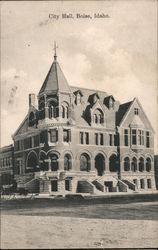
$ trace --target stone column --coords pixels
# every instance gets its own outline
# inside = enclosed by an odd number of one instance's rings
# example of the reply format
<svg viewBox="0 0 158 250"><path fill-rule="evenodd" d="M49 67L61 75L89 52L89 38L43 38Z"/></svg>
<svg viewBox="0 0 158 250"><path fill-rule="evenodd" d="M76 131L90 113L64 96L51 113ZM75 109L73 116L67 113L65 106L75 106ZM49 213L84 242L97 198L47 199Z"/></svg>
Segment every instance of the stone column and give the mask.
<svg viewBox="0 0 158 250"><path fill-rule="evenodd" d="M90 171L95 171L95 160L93 159L91 159L91 164Z"/></svg>
<svg viewBox="0 0 158 250"><path fill-rule="evenodd" d="M110 172L109 167L109 159L108 156L105 160L105 172L109 173Z"/></svg>
<svg viewBox="0 0 158 250"><path fill-rule="evenodd" d="M62 171L64 171L64 159L58 159L58 169Z"/></svg>
<svg viewBox="0 0 158 250"><path fill-rule="evenodd" d="M45 118L49 118L49 107L47 106L45 106Z"/></svg>
<svg viewBox="0 0 158 250"><path fill-rule="evenodd" d="M46 159L45 162L48 162L48 166L49 170L47 171L51 172L51 159Z"/></svg>

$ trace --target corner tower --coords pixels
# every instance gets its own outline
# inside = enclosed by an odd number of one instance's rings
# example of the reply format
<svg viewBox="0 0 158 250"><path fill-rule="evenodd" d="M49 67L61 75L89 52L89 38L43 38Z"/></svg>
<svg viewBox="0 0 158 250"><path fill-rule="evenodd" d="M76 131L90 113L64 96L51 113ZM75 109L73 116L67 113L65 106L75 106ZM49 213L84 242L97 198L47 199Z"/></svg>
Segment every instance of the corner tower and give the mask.
<svg viewBox="0 0 158 250"><path fill-rule="evenodd" d="M60 118L65 118L65 116L69 117L70 110L72 98L72 93L68 83L57 61L56 47L57 48L56 44L55 43L54 50L54 60L47 75L39 92L38 97L39 120L39 121L45 119L45 118L52 119L60 120Z"/></svg>

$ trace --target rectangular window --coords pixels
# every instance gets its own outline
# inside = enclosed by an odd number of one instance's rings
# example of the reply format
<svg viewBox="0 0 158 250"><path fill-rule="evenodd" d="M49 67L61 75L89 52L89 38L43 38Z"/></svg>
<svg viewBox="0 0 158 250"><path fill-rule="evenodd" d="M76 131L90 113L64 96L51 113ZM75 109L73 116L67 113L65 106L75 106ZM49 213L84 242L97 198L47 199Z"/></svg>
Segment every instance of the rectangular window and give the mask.
<svg viewBox="0 0 158 250"><path fill-rule="evenodd" d="M39 136L37 135L38 136L34 136L34 147L38 147L39 145Z"/></svg>
<svg viewBox="0 0 158 250"><path fill-rule="evenodd" d="M137 144L136 135L136 130L132 130L132 145L136 145Z"/></svg>
<svg viewBox="0 0 158 250"><path fill-rule="evenodd" d="M57 129L53 129L51 130L50 131L50 142L54 143L58 141L58 130Z"/></svg>
<svg viewBox="0 0 158 250"><path fill-rule="evenodd" d="M141 145L142 143L142 135L141 130L138 130L138 145Z"/></svg>
<svg viewBox="0 0 158 250"><path fill-rule="evenodd" d="M148 130L146 133L146 147L149 148L150 146L150 134Z"/></svg>
<svg viewBox="0 0 158 250"><path fill-rule="evenodd" d="M119 146L119 136L118 135L114 135L114 146Z"/></svg>
<svg viewBox="0 0 158 250"><path fill-rule="evenodd" d="M109 145L112 146L113 146L113 137L112 139L113 135L111 134L109 134Z"/></svg>
<svg viewBox="0 0 158 250"><path fill-rule="evenodd" d="M100 145L103 145L104 143L103 138L103 134L101 132L100 137Z"/></svg>
<svg viewBox="0 0 158 250"><path fill-rule="evenodd" d="M128 129L125 129L124 132L124 145L127 146L129 145L128 140Z"/></svg>
<svg viewBox="0 0 158 250"><path fill-rule="evenodd" d="M95 133L95 144L98 145L98 135L99 134Z"/></svg>
<svg viewBox="0 0 158 250"><path fill-rule="evenodd" d="M89 133L85 132L85 136L86 144L89 144Z"/></svg>
<svg viewBox="0 0 158 250"><path fill-rule="evenodd" d="M137 115L139 114L138 109L139 108L134 108L134 114Z"/></svg>
<svg viewBox="0 0 158 250"><path fill-rule="evenodd" d="M68 130L64 129L63 132L63 141L66 142L70 142L71 138L70 139L71 133L70 135L70 130Z"/></svg>
<svg viewBox="0 0 158 250"><path fill-rule="evenodd" d="M144 145L144 131L142 131L142 145Z"/></svg>
<svg viewBox="0 0 158 250"><path fill-rule="evenodd" d="M32 147L32 138L30 137L25 139L24 140L24 149L27 149Z"/></svg>
<svg viewBox="0 0 158 250"><path fill-rule="evenodd" d="M83 144L84 144L84 133L82 132L80 132L80 143Z"/></svg>
<svg viewBox="0 0 158 250"><path fill-rule="evenodd" d="M151 179L147 179L147 185L148 189L151 189L152 187L151 183Z"/></svg>
<svg viewBox="0 0 158 250"><path fill-rule="evenodd" d="M71 187L71 180L67 179L65 181L65 190L70 191Z"/></svg>
<svg viewBox="0 0 158 250"><path fill-rule="evenodd" d="M40 143L44 143L48 142L48 133L46 129L44 132L43 130L40 134Z"/></svg>

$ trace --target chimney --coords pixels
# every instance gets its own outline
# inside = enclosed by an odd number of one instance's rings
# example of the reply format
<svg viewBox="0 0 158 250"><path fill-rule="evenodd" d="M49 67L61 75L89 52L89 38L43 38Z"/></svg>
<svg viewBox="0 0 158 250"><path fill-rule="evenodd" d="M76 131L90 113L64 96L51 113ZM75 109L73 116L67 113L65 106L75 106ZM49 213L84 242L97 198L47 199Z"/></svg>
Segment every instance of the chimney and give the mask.
<svg viewBox="0 0 158 250"><path fill-rule="evenodd" d="M35 94L34 93L30 93L29 96L29 107L34 106L35 108Z"/></svg>

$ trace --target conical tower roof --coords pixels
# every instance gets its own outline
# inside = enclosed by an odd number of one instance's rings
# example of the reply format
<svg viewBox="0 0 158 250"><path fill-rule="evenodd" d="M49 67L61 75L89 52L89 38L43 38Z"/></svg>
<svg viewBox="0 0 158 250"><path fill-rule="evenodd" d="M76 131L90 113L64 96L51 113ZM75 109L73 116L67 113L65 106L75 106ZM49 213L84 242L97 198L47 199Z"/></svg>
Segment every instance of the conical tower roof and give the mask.
<svg viewBox="0 0 158 250"><path fill-rule="evenodd" d="M60 67L58 62L57 61L56 51L55 50L54 60L47 75L41 88L39 92L39 94L43 93L44 92L52 92L50 91L56 92L60 92L71 93L71 91L67 81Z"/></svg>

